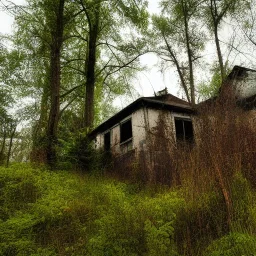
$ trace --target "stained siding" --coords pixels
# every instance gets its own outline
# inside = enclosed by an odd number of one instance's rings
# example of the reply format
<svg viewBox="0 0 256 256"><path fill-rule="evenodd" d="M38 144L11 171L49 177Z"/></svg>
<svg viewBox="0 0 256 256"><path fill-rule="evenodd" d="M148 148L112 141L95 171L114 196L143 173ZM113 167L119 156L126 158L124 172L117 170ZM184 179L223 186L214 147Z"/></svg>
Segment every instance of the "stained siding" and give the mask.
<svg viewBox="0 0 256 256"><path fill-rule="evenodd" d="M112 131L111 143L111 147L113 154L117 154L120 153L120 149L119 145L120 141L120 126L118 123L116 126L112 127L111 131Z"/></svg>
<svg viewBox="0 0 256 256"><path fill-rule="evenodd" d="M144 115L145 110L142 108L133 113L132 116L132 120L133 138L133 148L137 150L141 150L144 148L146 137L146 126L145 113Z"/></svg>
<svg viewBox="0 0 256 256"><path fill-rule="evenodd" d="M189 115L185 114L172 112L168 111L144 108L141 108L133 113L131 116L127 117L114 126L110 129L111 135L111 149L114 154L121 154L120 147L120 123L121 123L130 118L132 119L133 146L133 148L138 152L146 149L147 145L147 130L151 131L152 136L154 129L158 124L160 114L162 115L165 121L167 133L168 133L170 137L175 137L175 130L174 119L175 117L186 118L191 118ZM104 147L104 133L97 135L96 148L98 149Z"/></svg>
<svg viewBox="0 0 256 256"><path fill-rule="evenodd" d="M252 96L256 94L256 72L248 71L246 73L246 77L241 80L237 79L235 82L236 89L236 93L239 98L246 98Z"/></svg>

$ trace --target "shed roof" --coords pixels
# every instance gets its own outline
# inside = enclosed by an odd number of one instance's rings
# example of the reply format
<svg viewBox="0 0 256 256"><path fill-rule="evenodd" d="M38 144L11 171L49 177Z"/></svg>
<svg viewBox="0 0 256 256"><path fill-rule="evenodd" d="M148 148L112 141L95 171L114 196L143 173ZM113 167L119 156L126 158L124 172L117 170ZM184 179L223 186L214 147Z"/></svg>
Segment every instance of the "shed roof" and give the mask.
<svg viewBox="0 0 256 256"><path fill-rule="evenodd" d="M242 77L240 78L244 78L246 76L246 72L248 71L252 72L256 72L256 70L251 69L244 67L236 65L235 65L232 70L227 77L227 79L233 79L231 80L236 79ZM225 84L225 81L224 82Z"/></svg>
<svg viewBox="0 0 256 256"><path fill-rule="evenodd" d="M195 112L189 103L171 94L166 94L166 95L151 97L142 97L138 99L101 124L97 127L90 133L90 137L94 137L95 136L99 133L106 131L137 110L142 107L144 107L156 109L163 109L177 112L182 113L188 113L190 114Z"/></svg>
<svg viewBox="0 0 256 256"><path fill-rule="evenodd" d="M256 70L251 69L244 67L236 65L237 66L234 66L232 70L227 77L223 82L219 90L218 96L215 96L197 104L197 107L201 108L204 107L209 107L214 105L215 103L223 93L223 92L227 87L231 85L232 87L232 81L237 80L242 80L247 76L248 76L247 72L256 72ZM245 109L251 109L256 108L256 95L254 95L247 98L237 100L237 105ZM255 82L255 87L256 85L256 80Z"/></svg>

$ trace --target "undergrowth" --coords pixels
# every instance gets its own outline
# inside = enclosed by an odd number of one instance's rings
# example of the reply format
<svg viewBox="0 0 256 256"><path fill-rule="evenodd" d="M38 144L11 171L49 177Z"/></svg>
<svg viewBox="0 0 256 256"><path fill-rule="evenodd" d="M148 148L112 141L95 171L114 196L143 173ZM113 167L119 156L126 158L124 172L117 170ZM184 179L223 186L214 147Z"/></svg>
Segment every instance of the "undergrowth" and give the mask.
<svg viewBox="0 0 256 256"><path fill-rule="evenodd" d="M121 255L160 255L177 255L177 250L174 240L175 221L177 212L184 206L184 200L175 192L152 191L145 188L139 188L134 185L118 182L113 180L93 177L64 171L52 172L45 170L33 169L27 166L17 165L8 169L0 168L0 202L1 206L0 221L0 255Z"/></svg>
<svg viewBox="0 0 256 256"><path fill-rule="evenodd" d="M256 223L256 206L253 199L255 195L248 181L240 174L235 177L232 183L232 197L236 213L234 218L232 230L228 230L226 226L226 218L225 203L221 194L217 191L203 194L195 200L188 200L186 188L167 189L162 187L137 185L101 177L95 177L73 172L61 171L55 172L39 169L33 169L26 165L13 165L8 169L0 167L0 255L35 255L52 255L90 255L94 256L117 255L147 255L151 256L166 255L256 255L255 243L256 237L254 232Z"/></svg>

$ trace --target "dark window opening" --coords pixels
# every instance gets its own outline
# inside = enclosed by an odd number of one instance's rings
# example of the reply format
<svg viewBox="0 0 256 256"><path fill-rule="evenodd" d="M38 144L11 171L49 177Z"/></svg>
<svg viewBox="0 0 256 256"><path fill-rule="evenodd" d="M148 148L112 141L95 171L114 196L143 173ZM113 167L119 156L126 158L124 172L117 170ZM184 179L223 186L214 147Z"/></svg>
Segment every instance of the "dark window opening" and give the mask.
<svg viewBox="0 0 256 256"><path fill-rule="evenodd" d="M131 119L123 123L121 123L120 128L120 143L124 142L132 138L132 126Z"/></svg>
<svg viewBox="0 0 256 256"><path fill-rule="evenodd" d="M193 142L194 135L193 132L193 127L192 122L191 120L177 119L179 118L175 119L175 123L176 135L177 140L182 141L186 141Z"/></svg>
<svg viewBox="0 0 256 256"><path fill-rule="evenodd" d="M110 137L111 139L110 134L110 132L108 132L104 134L104 147L105 151L109 151L110 150L111 142Z"/></svg>

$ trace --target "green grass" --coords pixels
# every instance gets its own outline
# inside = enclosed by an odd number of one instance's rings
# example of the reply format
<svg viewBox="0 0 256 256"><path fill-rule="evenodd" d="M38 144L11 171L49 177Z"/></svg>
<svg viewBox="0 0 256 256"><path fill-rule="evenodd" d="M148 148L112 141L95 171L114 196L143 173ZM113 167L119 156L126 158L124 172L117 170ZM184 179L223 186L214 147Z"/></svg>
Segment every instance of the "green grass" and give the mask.
<svg viewBox="0 0 256 256"><path fill-rule="evenodd" d="M222 197L215 192L203 195L195 200L188 200L184 189L179 188L170 190L166 188L144 187L101 177L96 177L74 172L62 171L54 172L41 169L34 169L27 165L13 165L7 169L0 166L0 255L35 255L72 255L76 256L83 255L103 256L112 255L147 255L151 256L164 255L256 255L254 227L255 223L256 210L253 199L254 195L246 179L238 175L234 181L232 190L240 193L233 193L233 198L235 209L233 224L234 232L226 230L224 201Z"/></svg>

